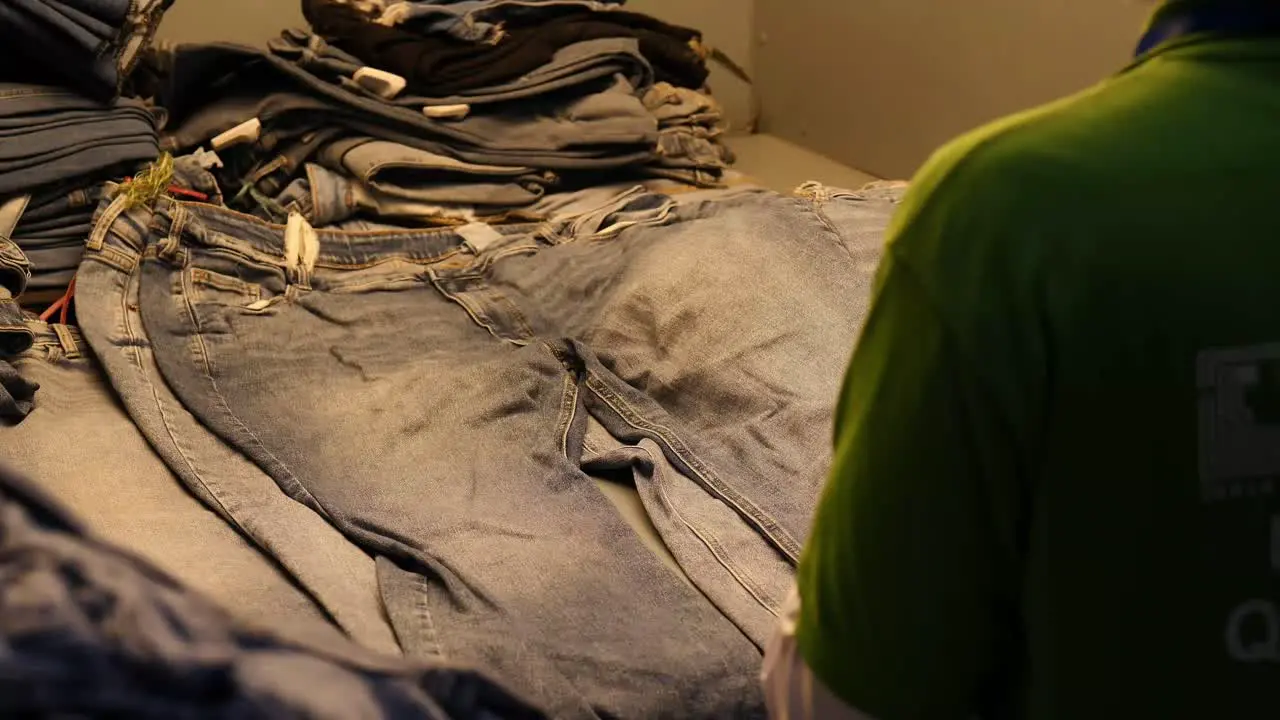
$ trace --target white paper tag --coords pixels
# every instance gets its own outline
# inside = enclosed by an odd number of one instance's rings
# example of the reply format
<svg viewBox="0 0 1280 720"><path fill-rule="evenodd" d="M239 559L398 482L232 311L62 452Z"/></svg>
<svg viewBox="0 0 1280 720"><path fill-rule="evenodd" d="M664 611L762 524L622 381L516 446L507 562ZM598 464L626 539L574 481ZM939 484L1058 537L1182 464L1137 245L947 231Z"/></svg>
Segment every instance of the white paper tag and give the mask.
<svg viewBox="0 0 1280 720"><path fill-rule="evenodd" d="M463 238L467 246L471 248L474 253L479 254L488 248L502 241L505 237L491 226L485 223L473 223L456 228L456 232Z"/></svg>
<svg viewBox="0 0 1280 720"><path fill-rule="evenodd" d="M226 148L245 143L255 143L260 138L262 127L260 120L255 117L213 138L210 144L215 152Z"/></svg>

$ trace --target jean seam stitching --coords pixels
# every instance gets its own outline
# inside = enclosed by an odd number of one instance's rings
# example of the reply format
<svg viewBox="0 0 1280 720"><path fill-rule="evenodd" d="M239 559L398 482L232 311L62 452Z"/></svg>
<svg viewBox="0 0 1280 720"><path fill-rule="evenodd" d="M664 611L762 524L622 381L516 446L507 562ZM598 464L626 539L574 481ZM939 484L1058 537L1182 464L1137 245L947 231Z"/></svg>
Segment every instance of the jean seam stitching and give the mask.
<svg viewBox="0 0 1280 720"><path fill-rule="evenodd" d="M253 433L231 409L214 376L211 356L205 341L203 328L189 297L184 297L183 300L195 330L195 339L203 368L211 390L223 410L234 425L246 434L258 448L266 454L285 474L291 484L300 490L310 504L325 518L333 523L333 516L317 498L298 479L291 469L272 452L265 445L257 435Z"/></svg>
<svg viewBox="0 0 1280 720"><path fill-rule="evenodd" d="M418 586L419 594L416 605L421 617L425 624L425 630L429 635L434 655L441 661L447 660L448 656L446 652L431 611L425 600L432 588L430 582L425 576L416 573L412 576Z"/></svg>
<svg viewBox="0 0 1280 720"><path fill-rule="evenodd" d="M216 492L203 478L186 452L178 441L154 384L144 365L142 358L142 348L151 346L144 335L135 334L132 315L129 307L128 288L126 284L126 291L120 295L120 309L123 328L133 350L129 355L140 376L146 384L166 432L187 468L198 483L206 489L226 519L249 537L254 537L247 532ZM125 276L126 283L133 283L135 279L132 274Z"/></svg>
<svg viewBox="0 0 1280 720"><path fill-rule="evenodd" d="M576 383L571 375L565 374L562 381L562 393L560 415L557 420L557 434L560 440L560 448L565 458L569 459L568 438L573 422L577 416L577 408L579 396L579 391ZM583 446L587 445L585 436L582 441ZM544 349L550 350L552 349L544 345Z"/></svg>
<svg viewBox="0 0 1280 720"><path fill-rule="evenodd" d="M432 284L443 296L463 309L476 325L485 330L496 339L503 340L488 315L483 308L476 306L460 295L444 288L439 278L434 271L429 271Z"/></svg>
<svg viewBox="0 0 1280 720"><path fill-rule="evenodd" d="M662 484L655 481L654 485L664 504L670 511L710 552L714 558L754 600L776 617L779 613L764 598L758 582L745 569L731 559L729 554L713 532L700 528L685 518L671 501ZM642 448L641 450L650 456L655 468L660 467L649 451Z"/></svg>
<svg viewBox="0 0 1280 720"><path fill-rule="evenodd" d="M747 498L726 485L671 429L647 420L622 398L594 377L589 377L587 383L593 393L612 408L625 422L639 430L647 430L656 434L670 450L683 460L693 472L697 474L705 487L710 488L723 500L727 500L741 513L749 516L761 525L761 530L795 563L798 559L800 545L779 523Z"/></svg>
<svg viewBox="0 0 1280 720"><path fill-rule="evenodd" d="M819 220L826 230L834 235L839 245L851 258L855 257L854 252L849 246L845 237L839 230L837 226L826 212L823 206L832 197L824 192L821 197L806 201L802 200Z"/></svg>

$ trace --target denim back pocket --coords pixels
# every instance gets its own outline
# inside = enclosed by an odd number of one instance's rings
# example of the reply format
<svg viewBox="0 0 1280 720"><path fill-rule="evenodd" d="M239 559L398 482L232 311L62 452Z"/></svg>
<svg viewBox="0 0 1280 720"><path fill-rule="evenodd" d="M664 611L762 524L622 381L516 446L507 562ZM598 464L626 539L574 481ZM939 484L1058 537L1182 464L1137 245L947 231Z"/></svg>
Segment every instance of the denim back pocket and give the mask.
<svg viewBox="0 0 1280 720"><path fill-rule="evenodd" d="M285 298L285 293L274 292L263 284L202 267L190 267L181 274L182 289L202 325L207 325L209 320L228 311L249 315L271 313Z"/></svg>

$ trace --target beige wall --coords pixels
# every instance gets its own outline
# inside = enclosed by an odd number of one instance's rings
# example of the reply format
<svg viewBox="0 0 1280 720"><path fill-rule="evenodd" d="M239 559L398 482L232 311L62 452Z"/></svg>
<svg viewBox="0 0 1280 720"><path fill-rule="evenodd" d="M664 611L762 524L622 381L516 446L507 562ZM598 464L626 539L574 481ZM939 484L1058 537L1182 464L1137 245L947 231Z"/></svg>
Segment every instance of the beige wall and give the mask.
<svg viewBox="0 0 1280 720"><path fill-rule="evenodd" d="M259 44L276 35L282 28L305 25L298 0L179 0L166 17L159 37L181 42L204 42L218 40L252 44ZM750 68L752 0L629 0L628 9L651 14L671 22L701 29L710 43L719 47L745 67ZM750 88L718 67L713 69L712 88L726 107L732 125L742 128L750 116Z"/></svg>
<svg viewBox="0 0 1280 720"><path fill-rule="evenodd" d="M178 42L199 42L224 41L248 44L259 44L277 35L281 29L292 26L306 26L300 10L301 0L179 0L166 15L159 33L160 37Z"/></svg>
<svg viewBox="0 0 1280 720"><path fill-rule="evenodd" d="M756 0L755 68L765 113L763 129L848 164L884 177L907 177L937 145L961 132L1002 115L1084 88L1126 62L1150 6L1140 0Z"/></svg>

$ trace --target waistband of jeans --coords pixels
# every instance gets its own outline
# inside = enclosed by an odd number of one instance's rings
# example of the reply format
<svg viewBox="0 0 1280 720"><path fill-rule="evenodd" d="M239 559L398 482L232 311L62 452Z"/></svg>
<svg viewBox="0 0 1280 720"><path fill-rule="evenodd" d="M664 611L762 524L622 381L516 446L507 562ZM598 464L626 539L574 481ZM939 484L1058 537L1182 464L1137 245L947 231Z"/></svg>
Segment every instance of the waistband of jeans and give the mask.
<svg viewBox="0 0 1280 720"><path fill-rule="evenodd" d="M33 343L26 353L36 353L45 358L49 349L59 349L63 358L72 359L87 357L89 349L80 330L76 326L43 322L33 317L27 317L26 328L33 338Z"/></svg>
<svg viewBox="0 0 1280 720"><path fill-rule="evenodd" d="M150 205L127 209L122 195L100 208L87 247L88 252L123 253L136 262L150 245L175 247L218 248L240 253L253 260L287 266L286 226L272 223L222 207L162 197ZM320 246L314 267L335 270L368 268L391 259L428 264L442 260L469 247L466 235L453 228L362 231L314 229ZM521 223L490 227L501 236L526 236L540 227L538 223Z"/></svg>

